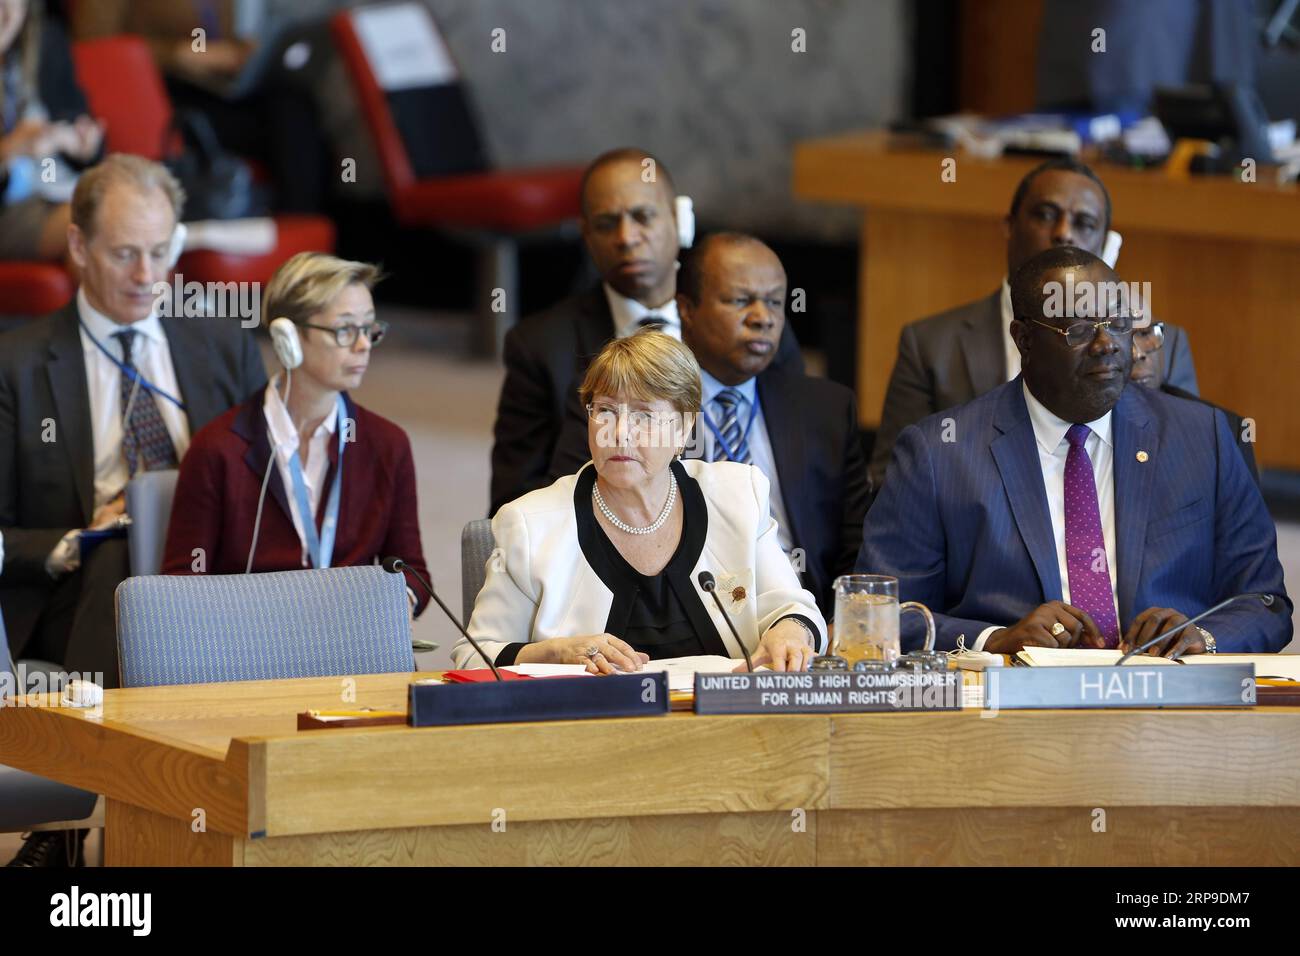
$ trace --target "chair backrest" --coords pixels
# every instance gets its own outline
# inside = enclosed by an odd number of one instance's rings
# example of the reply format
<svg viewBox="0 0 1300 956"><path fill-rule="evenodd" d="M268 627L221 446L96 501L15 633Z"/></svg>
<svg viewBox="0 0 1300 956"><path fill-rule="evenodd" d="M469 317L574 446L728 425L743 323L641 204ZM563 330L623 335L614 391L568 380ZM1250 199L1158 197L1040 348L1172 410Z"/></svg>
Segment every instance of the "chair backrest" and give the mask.
<svg viewBox="0 0 1300 956"><path fill-rule="evenodd" d="M161 569L168 526L178 471L170 469L140 472L128 482L125 492L126 509L132 520L128 530L128 538L131 574L137 576L158 574Z"/></svg>
<svg viewBox="0 0 1300 956"><path fill-rule="evenodd" d="M151 576L126 578L116 590L117 635L123 687L403 672L415 671L404 575L387 573L380 567L371 565L242 575Z"/></svg>
<svg viewBox="0 0 1300 956"><path fill-rule="evenodd" d="M488 168L487 157L456 66L429 10L422 2L407 1L364 6L338 12L330 22L335 41L358 96L360 108L373 138L391 200L395 199L419 179L482 171Z"/></svg>
<svg viewBox="0 0 1300 956"><path fill-rule="evenodd" d="M463 623L468 626L476 598L484 583L486 574L486 563L496 546L490 519L477 519L466 524L462 532L461 544L462 556L462 613Z"/></svg>
<svg viewBox="0 0 1300 956"><path fill-rule="evenodd" d="M73 57L80 84L86 95L91 115L106 122L106 151L139 154L153 160L163 159L169 143L168 133L172 119L172 105L148 44L140 36L120 35L75 42L73 46Z"/></svg>

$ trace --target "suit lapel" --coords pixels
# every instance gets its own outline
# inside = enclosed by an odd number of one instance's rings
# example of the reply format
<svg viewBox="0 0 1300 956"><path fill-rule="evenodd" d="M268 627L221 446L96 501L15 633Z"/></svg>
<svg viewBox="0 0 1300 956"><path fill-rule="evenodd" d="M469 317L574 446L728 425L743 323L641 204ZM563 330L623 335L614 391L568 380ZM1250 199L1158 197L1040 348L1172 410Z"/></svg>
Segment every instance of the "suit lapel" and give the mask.
<svg viewBox="0 0 1300 956"><path fill-rule="evenodd" d="M602 287L598 285L585 299L579 312L579 319L576 329L576 340L579 361L578 370L579 378L584 374L588 363L615 334L613 317Z"/></svg>
<svg viewBox="0 0 1300 956"><path fill-rule="evenodd" d="M1115 570L1121 629L1133 619L1138 581L1141 577L1146 526L1156 467L1154 462L1158 453L1159 437L1139 388L1130 385L1124 391L1112 415L1114 449L1113 472L1115 511L1116 558L1117 566ZM1147 461L1141 462L1136 458L1139 451L1145 452Z"/></svg>
<svg viewBox="0 0 1300 956"><path fill-rule="evenodd" d="M1021 389L1018 377L1006 390L997 413L995 427L1001 434L991 443L991 450L1000 473L1016 525L1032 559L1045 599L1059 599L1062 592L1055 544L1035 435Z"/></svg>
<svg viewBox="0 0 1300 956"><path fill-rule="evenodd" d="M232 426L232 431L249 443L243 459L255 476L259 490L271 458L271 448L268 428L263 410L264 391L259 391L243 405ZM275 500L288 520L292 524L292 513L287 500L286 490L280 477L278 468L272 468L269 480L268 491Z"/></svg>
<svg viewBox="0 0 1300 956"><path fill-rule="evenodd" d="M202 382L211 380L212 369L216 367L207 337L199 333L190 320L171 317L159 319L165 332L180 393L179 397L184 404L191 436L224 410L213 406L211 389L202 387Z"/></svg>
<svg viewBox="0 0 1300 956"><path fill-rule="evenodd" d="M799 506L807 499L803 496L786 494L791 490L804 486L802 467L806 460L804 452L804 430L791 412L797 403L797 398L783 393L785 383L780 377L764 372L757 379L757 394L782 493L791 541L800 541L803 516Z"/></svg>
<svg viewBox="0 0 1300 956"><path fill-rule="evenodd" d="M986 393L1006 382L1006 361L1002 334L1001 289L980 303L978 313L967 318L960 339L960 347L974 391L973 398Z"/></svg>
<svg viewBox="0 0 1300 956"><path fill-rule="evenodd" d="M88 525L94 513L94 461L93 430L85 367L75 301L54 317L46 370L57 413L57 438L68 451L77 496L82 509L84 522Z"/></svg>

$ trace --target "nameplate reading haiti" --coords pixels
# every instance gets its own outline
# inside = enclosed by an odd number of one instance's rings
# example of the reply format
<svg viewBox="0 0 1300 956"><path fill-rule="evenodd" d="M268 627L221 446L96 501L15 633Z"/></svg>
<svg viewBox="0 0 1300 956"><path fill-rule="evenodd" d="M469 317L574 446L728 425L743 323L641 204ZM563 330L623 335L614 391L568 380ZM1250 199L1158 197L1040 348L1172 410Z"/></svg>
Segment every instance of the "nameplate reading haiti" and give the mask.
<svg viewBox="0 0 1300 956"><path fill-rule="evenodd" d="M1170 666L1166 663L1156 666L1142 665L1086 667L1067 666L991 668L985 672L985 706L986 710L1042 708L1121 708L1230 707L1253 706L1256 702L1255 668L1253 664L1216 664L1212 666Z"/></svg>
<svg viewBox="0 0 1300 956"><path fill-rule="evenodd" d="M766 714L881 712L898 711L948 711L962 709L961 676L957 671L937 672L900 671L884 674L842 672L773 672L696 674L694 707L696 714Z"/></svg>

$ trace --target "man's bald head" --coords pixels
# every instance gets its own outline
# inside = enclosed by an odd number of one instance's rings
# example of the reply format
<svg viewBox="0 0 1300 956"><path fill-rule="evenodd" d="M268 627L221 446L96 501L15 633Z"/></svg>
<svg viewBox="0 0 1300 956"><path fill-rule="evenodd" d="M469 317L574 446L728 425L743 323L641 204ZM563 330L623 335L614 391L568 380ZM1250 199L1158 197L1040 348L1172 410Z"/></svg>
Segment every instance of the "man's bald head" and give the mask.
<svg viewBox="0 0 1300 956"><path fill-rule="evenodd" d="M580 195L583 214L588 212L588 192L593 179L611 168L621 168L624 174L629 166L635 169L635 174L645 182L660 185L670 203L675 199L676 191L672 176L668 169L657 157L645 150L635 147L622 147L605 152L592 161L584 171L580 186Z"/></svg>

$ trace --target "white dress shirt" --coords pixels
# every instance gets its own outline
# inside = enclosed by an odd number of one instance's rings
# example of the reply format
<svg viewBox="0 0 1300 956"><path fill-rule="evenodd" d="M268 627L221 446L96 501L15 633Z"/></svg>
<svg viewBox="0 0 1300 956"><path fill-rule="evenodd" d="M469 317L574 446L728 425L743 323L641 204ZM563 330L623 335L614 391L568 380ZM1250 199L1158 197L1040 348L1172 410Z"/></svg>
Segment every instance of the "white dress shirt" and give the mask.
<svg viewBox="0 0 1300 956"><path fill-rule="evenodd" d="M1021 385L1033 428L1041 466L1056 550L1063 602L1070 603L1070 594L1066 552L1064 494L1065 468L1070 446L1065 436L1072 424L1053 414L1032 395L1027 386ZM1112 412L1107 412L1104 416L1086 424L1091 432L1084 445L1092 465L1112 593L1118 621L1113 465ZM989 635L1000 628L990 627L980 634L974 645L974 650L982 650Z"/></svg>
<svg viewBox="0 0 1300 956"><path fill-rule="evenodd" d="M750 414L757 401L756 379L752 378L734 388L743 398L737 408L737 418L749 448L752 465L758 468L769 479L771 512L778 525L778 539L783 551L788 555L794 546L780 485L769 435L766 429L761 404L757 409L748 432L744 431L750 420ZM702 396L702 407L717 428L721 431L723 423L720 410L713 400L727 387L701 368ZM719 443L717 438L705 422L701 420L698 430L703 439L703 455L706 460L715 461Z"/></svg>
<svg viewBox="0 0 1300 956"><path fill-rule="evenodd" d="M1004 380L1009 382L1016 378L1021 372L1021 358L1019 350L1010 334L1010 324L1014 317L1008 280L1004 278L1000 301L1002 322L1001 327L1002 339L1004 350L1006 375Z"/></svg>
<svg viewBox="0 0 1300 956"><path fill-rule="evenodd" d="M640 320L652 315L662 318L665 321L661 331L681 341L681 325L675 297L670 297L666 303L658 307L650 308L635 300L623 297L607 284L601 284L612 314L616 338L623 338L638 331Z"/></svg>
<svg viewBox="0 0 1300 956"><path fill-rule="evenodd" d="M297 498L289 465L290 460L299 449L300 440L298 431L281 396L282 375L277 375L271 386L266 389L263 408L278 471L285 493L294 526L301 543L301 566L310 567L303 516L299 513ZM311 512L305 520L315 523L329 462L329 443L338 426L337 402L309 439L307 460L300 463Z"/></svg>
<svg viewBox="0 0 1300 956"><path fill-rule="evenodd" d="M122 371L95 343L91 335L112 355L120 361L124 359L122 341L112 336L128 328L137 332L132 345L132 360L139 373L156 388L183 402L166 335L157 315L153 315L129 325L119 324L91 307L82 288L77 294L77 306L82 323L80 331L89 398L94 450L94 505L97 509L121 493L130 477L123 447L124 432L122 416L123 412L120 387ZM178 462L184 455L190 442L189 423L185 412L169 399L156 395L154 399L175 448ZM142 387L135 401L148 397Z"/></svg>

